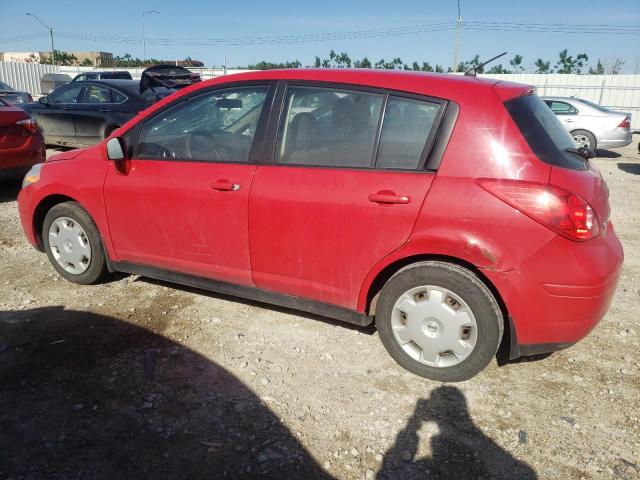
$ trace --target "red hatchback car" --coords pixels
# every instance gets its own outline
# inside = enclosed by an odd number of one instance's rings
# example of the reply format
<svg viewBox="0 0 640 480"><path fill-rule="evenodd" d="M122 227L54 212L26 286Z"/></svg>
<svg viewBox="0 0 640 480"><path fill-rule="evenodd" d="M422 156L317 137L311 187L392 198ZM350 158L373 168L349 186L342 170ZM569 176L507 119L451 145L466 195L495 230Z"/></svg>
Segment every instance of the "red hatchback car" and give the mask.
<svg viewBox="0 0 640 480"><path fill-rule="evenodd" d="M528 86L471 77L372 70L297 70L255 72L223 77L189 87L146 110L95 147L58 154L33 171L18 197L21 219L28 241L47 254L56 271L74 283L96 283L107 271L138 274L312 312L361 325L375 324L385 348L400 365L420 376L452 382L470 378L490 363L504 337L512 358L565 348L583 338L605 314L616 288L624 253L609 220L608 187L548 108Z"/></svg>
<svg viewBox="0 0 640 480"><path fill-rule="evenodd" d="M30 167L45 160L45 148L43 136L35 121L25 112L21 109L11 105L0 99L0 179L11 178L20 178L28 171Z"/></svg>

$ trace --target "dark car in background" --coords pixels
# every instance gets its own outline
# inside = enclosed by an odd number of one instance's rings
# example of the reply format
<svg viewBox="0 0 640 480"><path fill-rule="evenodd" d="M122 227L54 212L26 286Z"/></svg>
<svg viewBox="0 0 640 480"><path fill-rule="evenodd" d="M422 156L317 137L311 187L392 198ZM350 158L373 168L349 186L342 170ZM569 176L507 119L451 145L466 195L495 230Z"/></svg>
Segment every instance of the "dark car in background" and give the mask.
<svg viewBox="0 0 640 480"><path fill-rule="evenodd" d="M44 162L45 156L44 140L36 122L23 110L0 99L0 179L13 178L20 178L35 164Z"/></svg>
<svg viewBox="0 0 640 480"><path fill-rule="evenodd" d="M132 80L132 76L129 72L125 70L126 71L99 71L85 72L76 76L71 80L72 82L92 80Z"/></svg>
<svg viewBox="0 0 640 480"><path fill-rule="evenodd" d="M94 80L96 81L71 82L59 88L50 94L40 98L38 102L33 102L22 106L38 123L42 129L47 144L64 146L81 147L95 144L107 137L115 130L151 104L173 92L173 90L164 88L156 89L146 89L141 92L140 82L136 80Z"/></svg>
<svg viewBox="0 0 640 480"><path fill-rule="evenodd" d="M28 103L34 100L32 96L27 92L17 90L12 87L4 82L0 82L0 98L6 102L13 105L19 105Z"/></svg>

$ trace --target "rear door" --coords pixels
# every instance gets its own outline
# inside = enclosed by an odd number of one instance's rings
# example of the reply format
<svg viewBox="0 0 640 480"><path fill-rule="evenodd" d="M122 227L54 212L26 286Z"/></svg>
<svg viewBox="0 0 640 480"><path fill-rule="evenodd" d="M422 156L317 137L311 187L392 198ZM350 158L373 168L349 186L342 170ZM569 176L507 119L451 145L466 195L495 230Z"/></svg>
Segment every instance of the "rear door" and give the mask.
<svg viewBox="0 0 640 480"><path fill-rule="evenodd" d="M274 140L271 163L258 166L251 194L249 209L249 235L253 280L258 287L355 309L360 288L367 273L381 259L407 241L434 175L424 169L425 159L444 108L442 101L354 88L291 83L283 94L283 111L269 133Z"/></svg>
<svg viewBox="0 0 640 480"><path fill-rule="evenodd" d="M76 120L76 134L77 142L84 145L92 145L104 139L106 130L115 126L119 126L123 123L121 117L122 113L127 111L128 109L124 104L128 99L126 95L114 89L95 83L87 83L81 100L78 105ZM133 116L132 113L127 119Z"/></svg>
<svg viewBox="0 0 640 480"><path fill-rule="evenodd" d="M220 88L181 99L155 114L139 126L139 139L125 171L111 169L107 175L104 192L109 228L115 251L121 261L152 266L244 285L252 285L248 241L248 200L262 144L264 126L271 96L269 84ZM128 141L135 143L137 132L129 132Z"/></svg>

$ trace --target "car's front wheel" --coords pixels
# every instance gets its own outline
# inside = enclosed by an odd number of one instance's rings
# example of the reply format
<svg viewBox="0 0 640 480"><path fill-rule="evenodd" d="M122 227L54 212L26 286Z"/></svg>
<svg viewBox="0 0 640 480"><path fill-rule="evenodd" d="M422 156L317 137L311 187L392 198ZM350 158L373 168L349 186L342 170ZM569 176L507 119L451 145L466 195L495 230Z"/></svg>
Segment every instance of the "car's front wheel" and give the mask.
<svg viewBox="0 0 640 480"><path fill-rule="evenodd" d="M98 230L88 213L77 202L65 202L56 205L49 210L44 220L42 232L43 245L46 253L52 265L63 277L72 282L80 284L92 284L98 282L104 275L106 271L106 264L105 255Z"/></svg>
<svg viewBox="0 0 640 480"><path fill-rule="evenodd" d="M461 381L471 378L485 368L495 355L500 344L503 332L503 316L496 300L485 284L471 271L458 265L436 261L429 261L410 265L402 269L387 282L380 294L376 310L376 326L382 342L389 353L401 366L418 375L437 381Z"/></svg>

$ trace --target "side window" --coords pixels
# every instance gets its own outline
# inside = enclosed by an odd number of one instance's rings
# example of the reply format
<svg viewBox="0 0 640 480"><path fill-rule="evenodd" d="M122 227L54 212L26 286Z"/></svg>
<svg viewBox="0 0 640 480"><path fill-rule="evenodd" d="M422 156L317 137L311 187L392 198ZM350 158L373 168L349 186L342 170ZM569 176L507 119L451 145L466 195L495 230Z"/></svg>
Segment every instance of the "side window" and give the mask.
<svg viewBox="0 0 640 480"><path fill-rule="evenodd" d="M87 85L84 96L84 103L94 104L97 103L99 104L112 103L111 99L110 90L109 88L97 85Z"/></svg>
<svg viewBox="0 0 640 480"><path fill-rule="evenodd" d="M110 88L112 103L117 104L124 103L127 99L127 97L123 94L115 90L111 89Z"/></svg>
<svg viewBox="0 0 640 480"><path fill-rule="evenodd" d="M76 81L83 81L87 78L85 78L85 74L82 74L78 76L73 80Z"/></svg>
<svg viewBox="0 0 640 480"><path fill-rule="evenodd" d="M277 148L277 163L319 166L372 167L375 142L384 95L348 90L292 86L287 89L285 116L283 123L280 127Z"/></svg>
<svg viewBox="0 0 640 480"><path fill-rule="evenodd" d="M546 102L550 107L553 112L557 115L572 115L578 113L577 109L571 105L565 102L555 101L549 101L551 102Z"/></svg>
<svg viewBox="0 0 640 480"><path fill-rule="evenodd" d="M251 86L225 89L203 94L181 102L154 116L143 125L140 136L137 157L141 159L173 159L236 162L248 162L251 147L268 91L268 86Z"/></svg>
<svg viewBox="0 0 640 480"><path fill-rule="evenodd" d="M66 103L76 103L79 101L79 97L83 87L82 83L77 85L71 85L54 92L48 96L49 102L53 104Z"/></svg>
<svg viewBox="0 0 640 480"><path fill-rule="evenodd" d="M376 165L379 168L410 169L416 169L419 165L426 142L436 121L440 107L440 104L416 100L390 96L388 100L383 121L381 136Z"/></svg>

